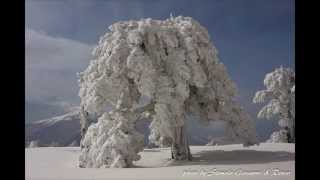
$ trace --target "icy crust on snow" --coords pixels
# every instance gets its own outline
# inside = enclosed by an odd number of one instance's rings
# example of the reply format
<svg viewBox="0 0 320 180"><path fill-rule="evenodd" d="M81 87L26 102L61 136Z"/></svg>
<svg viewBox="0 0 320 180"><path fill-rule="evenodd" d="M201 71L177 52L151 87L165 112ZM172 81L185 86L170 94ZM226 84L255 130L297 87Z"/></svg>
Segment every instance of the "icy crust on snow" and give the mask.
<svg viewBox="0 0 320 180"><path fill-rule="evenodd" d="M189 17L179 17L162 20L143 19L139 21L126 21L116 23L109 27L110 31L102 37L93 52L94 58L86 70L79 74L81 105L87 112L102 115L97 124L93 124L88 129L82 142L82 150L80 161L83 167L130 167L132 161L139 159L138 152L142 150L142 136L133 128L136 120L145 115L153 120L150 126L151 132L149 139L158 145L169 144L174 135L174 128L184 126L186 113L192 113L200 116L201 121L205 124L212 120L222 120L227 121L229 135L233 138L242 140L246 146L257 142L254 126L250 118L234 100L236 93L235 84L231 81L224 65L218 60L217 51L210 41L208 31L196 21ZM150 104L138 109L138 103L141 96L147 96L150 100ZM111 114L105 114L105 107L110 104L114 107Z"/></svg>
<svg viewBox="0 0 320 180"><path fill-rule="evenodd" d="M258 116L260 118L265 118L269 119L278 114L279 120L279 126L283 128L288 128L288 132L290 136L291 140L288 139L287 141L294 141L295 117L295 73L292 69L280 67L274 70L273 72L269 73L265 76L264 84L267 89L256 92L253 101L255 103L261 103L269 100L269 102L259 111ZM278 139L282 136L284 129L280 132L275 132L271 137L270 141L276 137L280 137Z"/></svg>

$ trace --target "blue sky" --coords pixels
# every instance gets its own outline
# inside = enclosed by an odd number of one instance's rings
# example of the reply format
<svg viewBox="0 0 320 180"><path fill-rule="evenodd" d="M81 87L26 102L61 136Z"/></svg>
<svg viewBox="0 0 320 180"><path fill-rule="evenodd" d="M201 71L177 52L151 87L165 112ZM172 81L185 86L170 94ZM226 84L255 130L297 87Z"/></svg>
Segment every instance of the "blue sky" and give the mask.
<svg viewBox="0 0 320 180"><path fill-rule="evenodd" d="M106 32L108 26L117 21L122 20L137 19L150 17L156 19L165 19L169 17L171 12L174 16L180 15L193 17L208 29L212 41L218 50L220 59L226 66L231 77L237 84L239 91L239 98L254 118L259 107L250 103L255 91L263 88L263 80L266 73L270 72L281 65L294 68L295 60L294 54L295 32L295 9L293 0L157 0L94 0L90 1L80 0L76 1L68 0L26 0L26 60L27 64L26 71L26 99L28 103L53 104L58 105L71 103L75 104L79 102L77 91L76 72L81 71L87 66L90 59L90 50L97 42L100 36Z"/></svg>

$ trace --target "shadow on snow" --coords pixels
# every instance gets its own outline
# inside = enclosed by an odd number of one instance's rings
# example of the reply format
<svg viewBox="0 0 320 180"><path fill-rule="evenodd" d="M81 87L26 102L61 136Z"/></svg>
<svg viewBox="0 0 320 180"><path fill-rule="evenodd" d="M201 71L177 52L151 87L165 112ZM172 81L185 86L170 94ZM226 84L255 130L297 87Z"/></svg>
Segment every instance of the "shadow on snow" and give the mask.
<svg viewBox="0 0 320 180"><path fill-rule="evenodd" d="M193 158L192 161L173 161L168 164L168 166L172 166L195 165L220 165L241 164L257 164L275 162L290 161L295 159L295 153L288 152L284 151L267 151L245 150L237 150L229 151L217 150L212 151L202 151L198 153L193 154Z"/></svg>

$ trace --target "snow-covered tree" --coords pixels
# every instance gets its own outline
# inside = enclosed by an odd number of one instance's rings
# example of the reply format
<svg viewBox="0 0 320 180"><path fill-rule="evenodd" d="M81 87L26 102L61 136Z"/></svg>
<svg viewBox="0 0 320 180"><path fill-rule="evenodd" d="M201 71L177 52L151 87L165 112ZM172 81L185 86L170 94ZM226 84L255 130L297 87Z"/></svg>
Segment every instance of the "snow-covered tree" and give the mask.
<svg viewBox="0 0 320 180"><path fill-rule="evenodd" d="M48 146L49 147L59 147L61 145L57 142L53 142L55 141L51 142Z"/></svg>
<svg viewBox="0 0 320 180"><path fill-rule="evenodd" d="M284 131L287 131L287 142L295 142L295 73L292 69L280 67L274 70L273 72L269 73L265 76L264 84L267 89L256 92L255 96L253 100L254 103L261 103L269 100L268 104L261 109L258 114L258 118L265 118L269 119L277 115L279 118L279 126L283 128L281 132L274 133L270 139L280 139L274 137L278 136L282 136L284 133Z"/></svg>
<svg viewBox="0 0 320 180"><path fill-rule="evenodd" d="M105 34L100 40L98 45L93 52L94 59L90 63L86 70L79 75L81 105L83 112L82 128L84 133L81 142L80 167L132 167L132 162L140 158L138 153L143 150L143 135L136 131L134 123L141 118L149 118L153 120L150 126L151 132L149 140L158 145L170 145L172 149L172 158L176 160L192 160L186 130L185 117L189 114L194 114L200 116L201 122L205 124L212 120L221 120L226 121L230 137L241 140L246 145L256 144L257 140L254 125L248 115L234 100L236 93L235 84L231 81L224 65L218 60L217 51L211 43L207 30L192 18L179 16L162 21L161 20L143 19L139 21L133 21L117 22L108 28L112 31ZM86 118L87 114L96 114L99 122L90 124ZM139 103L142 97L146 97L149 101L144 106ZM106 108L111 105L112 110L108 113Z"/></svg>
<svg viewBox="0 0 320 180"><path fill-rule="evenodd" d="M270 137L266 142L271 143L284 143L288 142L288 131L284 129L281 129L281 130L273 132Z"/></svg>
<svg viewBox="0 0 320 180"><path fill-rule="evenodd" d="M39 145L38 141L31 141L28 147L28 148L32 148L39 147L38 143Z"/></svg>
<svg viewBox="0 0 320 180"><path fill-rule="evenodd" d="M71 147L74 147L79 146L77 140L75 140L67 146Z"/></svg>

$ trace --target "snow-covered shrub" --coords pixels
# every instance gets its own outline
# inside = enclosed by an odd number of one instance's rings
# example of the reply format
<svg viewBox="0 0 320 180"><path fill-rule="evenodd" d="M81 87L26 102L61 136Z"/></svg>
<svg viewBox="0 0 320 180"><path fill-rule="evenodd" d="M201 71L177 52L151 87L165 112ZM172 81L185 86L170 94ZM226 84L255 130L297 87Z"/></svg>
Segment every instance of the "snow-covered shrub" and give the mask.
<svg viewBox="0 0 320 180"><path fill-rule="evenodd" d="M80 155L80 167L128 167L132 166L132 161L136 161L140 159L140 157L137 153L143 150L143 135L139 133L134 129L134 125L135 115L130 112L126 112L113 111L104 113L98 120L98 122L90 126L81 144L86 151Z"/></svg>
<svg viewBox="0 0 320 180"><path fill-rule="evenodd" d="M49 147L59 147L61 145L57 142L53 142L55 141L51 142L48 146Z"/></svg>
<svg viewBox="0 0 320 180"><path fill-rule="evenodd" d="M78 140L75 140L67 146L71 147L75 147L79 146L78 142L76 141Z"/></svg>
<svg viewBox="0 0 320 180"><path fill-rule="evenodd" d="M265 142L272 143L284 143L288 142L288 138L287 135L288 131L283 129L281 129L281 130L273 132L270 137L270 139L269 139Z"/></svg>
<svg viewBox="0 0 320 180"><path fill-rule="evenodd" d="M279 123L278 121L279 126L285 129L288 129L287 138L287 142L295 142L295 73L292 69L281 67L274 70L273 72L269 73L265 76L264 83L266 90L257 91L253 100L254 103L261 103L269 100L269 103L266 105L259 111L258 116L260 118L265 118L269 119L277 115L279 118ZM280 132L274 132L274 137L282 135L283 130ZM273 137L270 138L273 139Z"/></svg>
<svg viewBox="0 0 320 180"><path fill-rule="evenodd" d="M189 114L194 114L200 116L200 120L204 125L213 120L222 120L226 122L230 138L239 139L246 145L251 145L257 143L254 125L248 115L234 100L236 93L235 84L231 81L224 65L218 60L217 51L211 43L207 30L196 21L189 17L178 16L163 21L148 19L143 19L139 21L130 21L118 22L109 27L111 31L101 37L98 45L93 52L94 58L85 71L79 74L79 78L82 113L82 133L80 167L130 167L133 160L139 160L138 152L142 150L143 137L134 129L134 124L139 118L148 117L152 119L150 126L151 131L149 139L155 144L165 146L170 145L172 149L172 157L177 160L191 159L188 140L186 133L185 117ZM86 117L91 114L96 114L99 118L97 123L90 124ZM140 97L146 97L151 101L143 106L139 106ZM107 108L110 104L112 108L111 114L106 114Z"/></svg>
<svg viewBox="0 0 320 180"><path fill-rule="evenodd" d="M32 148L39 147L38 145L38 141L31 141L28 147L28 148Z"/></svg>

